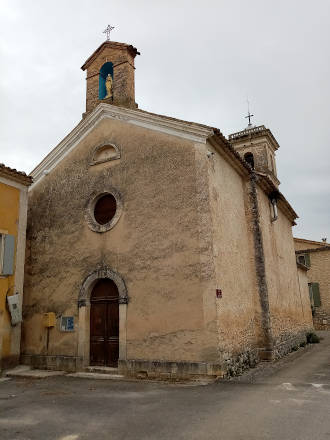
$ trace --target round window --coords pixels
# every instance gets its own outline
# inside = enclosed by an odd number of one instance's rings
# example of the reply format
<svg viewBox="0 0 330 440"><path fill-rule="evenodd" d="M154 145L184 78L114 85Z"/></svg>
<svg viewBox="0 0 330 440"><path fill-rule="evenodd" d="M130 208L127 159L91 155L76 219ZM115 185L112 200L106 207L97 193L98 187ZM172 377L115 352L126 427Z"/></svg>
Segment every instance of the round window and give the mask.
<svg viewBox="0 0 330 440"><path fill-rule="evenodd" d="M88 226L92 231L102 233L110 230L116 225L122 213L123 207L121 195L115 188L110 187L106 187L102 190L96 191L90 195L86 204L85 216Z"/></svg>
<svg viewBox="0 0 330 440"><path fill-rule="evenodd" d="M94 217L97 223L101 225L104 225L110 222L113 218L115 216L117 205L115 197L111 194L105 194L98 199L95 205L94 210Z"/></svg>

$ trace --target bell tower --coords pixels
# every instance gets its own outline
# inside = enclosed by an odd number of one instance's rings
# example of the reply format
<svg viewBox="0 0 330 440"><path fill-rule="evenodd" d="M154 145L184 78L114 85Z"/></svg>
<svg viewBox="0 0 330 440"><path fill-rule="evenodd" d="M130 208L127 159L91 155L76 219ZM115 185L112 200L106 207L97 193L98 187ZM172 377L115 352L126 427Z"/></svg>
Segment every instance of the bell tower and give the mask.
<svg viewBox="0 0 330 440"><path fill-rule="evenodd" d="M278 187L280 183L277 176L275 156L276 150L280 147L270 130L263 125L255 127L250 124L245 130L235 133L229 135L229 141L233 147L245 161L249 163L252 168L261 173L266 175L272 181L274 185Z"/></svg>
<svg viewBox="0 0 330 440"><path fill-rule="evenodd" d="M107 40L88 58L81 68L82 70L87 72L86 103L86 113L90 112L101 102L131 108L137 108L135 101L134 59L139 53L136 48L131 45L111 41Z"/></svg>

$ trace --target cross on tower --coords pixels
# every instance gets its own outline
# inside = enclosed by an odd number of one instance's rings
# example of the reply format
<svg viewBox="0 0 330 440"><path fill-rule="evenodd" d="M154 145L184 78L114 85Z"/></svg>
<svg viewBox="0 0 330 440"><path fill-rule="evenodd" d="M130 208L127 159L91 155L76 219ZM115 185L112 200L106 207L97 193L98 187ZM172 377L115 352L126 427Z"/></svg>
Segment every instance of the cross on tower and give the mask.
<svg viewBox="0 0 330 440"><path fill-rule="evenodd" d="M249 118L247 119L249 120L248 127L251 127L252 126L251 122L251 118L255 115L252 114L251 115L249 110L247 117L246 115L245 118Z"/></svg>
<svg viewBox="0 0 330 440"><path fill-rule="evenodd" d="M108 41L110 41L110 35L111 31L115 28L113 26L109 25L108 25L104 31L102 32L106 34L107 40Z"/></svg>
<svg viewBox="0 0 330 440"><path fill-rule="evenodd" d="M249 100L247 100L248 106L248 115L244 117L247 118L248 118L249 121L248 126L249 127L251 127L252 126L251 121L251 117L255 116L254 115L250 113L249 102Z"/></svg>

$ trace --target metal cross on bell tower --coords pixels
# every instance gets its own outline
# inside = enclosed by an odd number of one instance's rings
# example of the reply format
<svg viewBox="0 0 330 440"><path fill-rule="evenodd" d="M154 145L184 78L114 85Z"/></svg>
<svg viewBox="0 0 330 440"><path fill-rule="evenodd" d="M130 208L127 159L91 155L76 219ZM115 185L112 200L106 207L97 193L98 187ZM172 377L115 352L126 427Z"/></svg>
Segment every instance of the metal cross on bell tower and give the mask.
<svg viewBox="0 0 330 440"><path fill-rule="evenodd" d="M106 34L107 40L108 41L110 41L110 35L111 31L116 27L114 27L110 25L108 25L104 31L102 32Z"/></svg>
<svg viewBox="0 0 330 440"><path fill-rule="evenodd" d="M251 128L252 126L251 119L254 115L250 113L249 102L249 100L247 100L248 106L248 115L244 117L247 118L248 118L249 122L248 124L248 128Z"/></svg>

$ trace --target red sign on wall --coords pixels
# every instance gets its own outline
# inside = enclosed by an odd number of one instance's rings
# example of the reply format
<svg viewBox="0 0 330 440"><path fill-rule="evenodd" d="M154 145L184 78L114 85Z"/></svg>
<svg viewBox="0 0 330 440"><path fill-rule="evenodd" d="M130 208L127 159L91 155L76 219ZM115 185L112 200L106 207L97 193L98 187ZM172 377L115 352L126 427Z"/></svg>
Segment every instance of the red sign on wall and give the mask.
<svg viewBox="0 0 330 440"><path fill-rule="evenodd" d="M222 290L220 289L216 289L216 298L222 298Z"/></svg>

